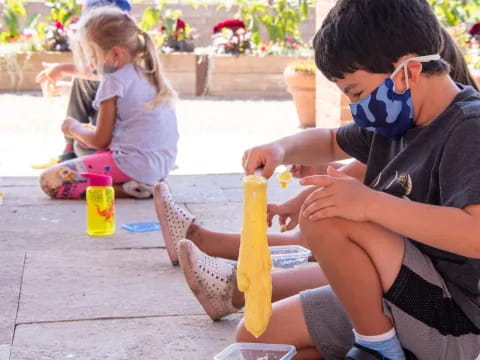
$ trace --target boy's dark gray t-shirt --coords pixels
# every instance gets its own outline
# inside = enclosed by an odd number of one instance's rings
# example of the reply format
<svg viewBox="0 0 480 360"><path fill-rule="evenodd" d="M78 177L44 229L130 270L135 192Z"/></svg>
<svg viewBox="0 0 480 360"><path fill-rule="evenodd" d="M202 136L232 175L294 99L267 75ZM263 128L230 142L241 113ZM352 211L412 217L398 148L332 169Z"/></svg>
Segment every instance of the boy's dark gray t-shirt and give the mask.
<svg viewBox="0 0 480 360"><path fill-rule="evenodd" d="M337 129L337 143L348 154L367 165L365 184L374 189L422 203L459 208L474 204L480 204L480 94L472 88L459 85L461 91L443 113L427 126L410 128L402 138L392 141L363 129L352 123ZM473 259L443 251L420 243L411 239L414 245L430 257L435 267L444 278L453 298L475 325L480 329L480 259ZM480 233L477 238L480 244Z"/></svg>

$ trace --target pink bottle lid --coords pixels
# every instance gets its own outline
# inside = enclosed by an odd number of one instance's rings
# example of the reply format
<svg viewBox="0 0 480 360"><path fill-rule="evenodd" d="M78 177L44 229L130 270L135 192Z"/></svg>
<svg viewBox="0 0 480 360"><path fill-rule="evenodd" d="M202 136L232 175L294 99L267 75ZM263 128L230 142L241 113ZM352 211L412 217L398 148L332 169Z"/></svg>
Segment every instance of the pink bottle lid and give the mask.
<svg viewBox="0 0 480 360"><path fill-rule="evenodd" d="M111 186L112 184L112 177L107 175L103 175L91 173L81 173L80 175L88 179L88 186Z"/></svg>

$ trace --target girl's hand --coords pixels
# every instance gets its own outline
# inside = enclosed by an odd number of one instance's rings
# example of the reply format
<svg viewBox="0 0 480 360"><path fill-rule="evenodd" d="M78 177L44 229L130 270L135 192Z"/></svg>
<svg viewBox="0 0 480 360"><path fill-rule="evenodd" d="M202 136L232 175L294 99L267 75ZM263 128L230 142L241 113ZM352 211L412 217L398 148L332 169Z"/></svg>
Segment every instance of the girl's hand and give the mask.
<svg viewBox="0 0 480 360"><path fill-rule="evenodd" d="M71 117L67 117L62 124L61 129L62 131L66 136L74 138L75 133L79 126L81 126L80 122L79 122L75 119Z"/></svg>
<svg viewBox="0 0 480 360"><path fill-rule="evenodd" d="M299 215L303 202L304 198L298 196L291 199L280 205L274 204L269 204L267 207L267 222L269 227L273 226L272 225L272 221L275 216L279 216L279 223L281 227L281 232L288 231L294 229L298 224L298 219Z"/></svg>
<svg viewBox="0 0 480 360"><path fill-rule="evenodd" d="M245 152L242 159L242 163L246 174L251 176L257 168L263 167L262 177L263 176L268 179L272 176L277 166L281 164L284 158L284 150L280 145L274 142L272 143L254 147L246 151Z"/></svg>
<svg viewBox="0 0 480 360"><path fill-rule="evenodd" d="M294 165L292 165L291 172L293 177L298 178L303 178L309 176L318 175L322 175L326 174L326 173L328 166L331 166L336 169L343 167L344 166L340 163L333 162L333 163L319 165L317 166Z"/></svg>
<svg viewBox="0 0 480 360"><path fill-rule="evenodd" d="M364 185L359 181L331 167L327 169L327 175L320 175L304 178L299 181L303 185L316 185L321 187L310 194L303 204L301 211L303 216L311 220L317 220L332 217L338 217L355 221L368 221L368 206L372 203L377 192Z"/></svg>
<svg viewBox="0 0 480 360"><path fill-rule="evenodd" d="M309 166L293 164L290 171L294 178L303 178L308 176L312 176L317 174L316 169L314 166Z"/></svg>

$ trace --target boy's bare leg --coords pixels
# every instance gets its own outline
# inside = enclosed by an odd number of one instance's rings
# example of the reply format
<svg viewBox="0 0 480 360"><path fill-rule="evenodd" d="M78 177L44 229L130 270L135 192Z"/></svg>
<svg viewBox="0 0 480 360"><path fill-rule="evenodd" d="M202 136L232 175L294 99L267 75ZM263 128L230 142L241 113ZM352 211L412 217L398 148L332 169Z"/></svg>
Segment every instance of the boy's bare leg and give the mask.
<svg viewBox="0 0 480 360"><path fill-rule="evenodd" d="M356 330L363 335L377 335L389 331L392 327L392 321L383 313L382 300L383 293L388 291L400 270L404 254L405 245L402 237L374 224L355 222L338 218L330 218L312 222L301 215L300 220L301 235L308 244L314 256L323 270L330 284L346 310Z"/></svg>
<svg viewBox="0 0 480 360"><path fill-rule="evenodd" d="M240 233L234 233L214 232L194 223L192 223L187 232L186 238L195 243L202 251L211 256L220 257L228 259L237 260L240 246ZM305 246L305 243L301 239L299 232L292 232L275 234L268 234L268 242L270 246L289 245L298 245Z"/></svg>
<svg viewBox="0 0 480 360"><path fill-rule="evenodd" d="M264 334L257 338L251 335L245 328L242 320L237 328L236 337L237 342L251 342L281 344L290 344L295 346L297 350L297 354L294 359L310 360L322 358L312 343L305 322L300 296L298 294L276 302L272 306L272 316L267 329Z"/></svg>

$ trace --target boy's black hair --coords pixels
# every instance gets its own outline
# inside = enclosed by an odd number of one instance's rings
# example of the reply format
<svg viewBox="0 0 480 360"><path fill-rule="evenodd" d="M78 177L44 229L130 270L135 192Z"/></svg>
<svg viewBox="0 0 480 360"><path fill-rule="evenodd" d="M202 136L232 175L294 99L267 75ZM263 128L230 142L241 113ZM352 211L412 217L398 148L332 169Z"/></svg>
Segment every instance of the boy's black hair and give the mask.
<svg viewBox="0 0 480 360"><path fill-rule="evenodd" d="M426 0L339 0L329 12L314 39L315 59L317 67L330 80L343 78L345 74L352 73L357 70L363 70L373 73L390 73L394 71L394 63L407 54L415 54L419 56L440 53L443 48L443 44L440 25L431 8ZM423 63L423 72L432 73L448 72L448 65L443 61L432 61L428 63Z"/></svg>

